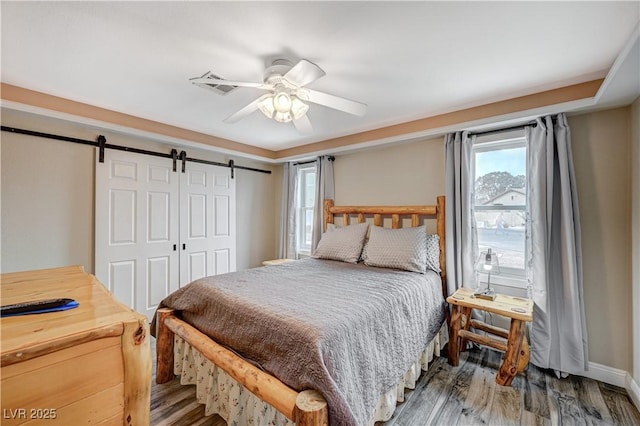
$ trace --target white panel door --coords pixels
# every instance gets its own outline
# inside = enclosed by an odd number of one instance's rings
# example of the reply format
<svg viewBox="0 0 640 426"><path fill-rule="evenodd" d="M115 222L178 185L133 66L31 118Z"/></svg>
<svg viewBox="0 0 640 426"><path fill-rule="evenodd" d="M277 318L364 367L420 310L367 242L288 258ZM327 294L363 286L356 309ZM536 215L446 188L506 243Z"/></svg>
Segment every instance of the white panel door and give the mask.
<svg viewBox="0 0 640 426"><path fill-rule="evenodd" d="M180 194L180 214L181 220L180 237L181 253L180 282L181 286L201 277L236 271L235 254L235 180L231 179L230 168L194 163L188 163L185 173L181 173Z"/></svg>
<svg viewBox="0 0 640 426"><path fill-rule="evenodd" d="M179 173L173 172L172 160L134 153L106 150L104 164L96 161L95 272L98 279L105 284L118 300L151 318L160 301L170 293L178 288L179 268L179 253L177 245L179 241Z"/></svg>

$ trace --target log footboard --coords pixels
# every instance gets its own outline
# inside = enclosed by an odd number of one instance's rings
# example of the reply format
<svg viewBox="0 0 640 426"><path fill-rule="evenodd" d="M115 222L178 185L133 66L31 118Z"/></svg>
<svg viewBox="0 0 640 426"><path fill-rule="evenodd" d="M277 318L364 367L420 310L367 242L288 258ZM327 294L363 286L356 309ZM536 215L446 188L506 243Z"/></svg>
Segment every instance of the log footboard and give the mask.
<svg viewBox="0 0 640 426"><path fill-rule="evenodd" d="M271 405L299 426L315 426L328 425L328 410L326 402L320 393L314 390L307 390L300 392L295 391L276 378L249 363L177 317L172 309L162 308L157 310L157 345L157 361L156 382L160 384L168 382L174 378L173 368L174 360L174 335L176 334L205 356L210 361L219 367L260 399Z"/></svg>

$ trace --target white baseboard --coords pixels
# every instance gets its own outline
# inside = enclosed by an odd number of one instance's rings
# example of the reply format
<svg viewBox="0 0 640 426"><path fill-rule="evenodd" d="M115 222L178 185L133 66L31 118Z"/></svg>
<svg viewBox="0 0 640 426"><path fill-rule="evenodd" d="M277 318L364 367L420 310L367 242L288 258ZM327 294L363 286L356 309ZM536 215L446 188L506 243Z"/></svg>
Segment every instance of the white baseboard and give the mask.
<svg viewBox="0 0 640 426"><path fill-rule="evenodd" d="M583 376L606 383L620 387L625 388L637 409L640 410L640 386L627 371L622 370L596 363L589 362L589 371L584 372Z"/></svg>
<svg viewBox="0 0 640 426"><path fill-rule="evenodd" d="M634 380L631 374L627 373L625 387L627 390L631 399L638 410L640 411L640 387L638 383Z"/></svg>
<svg viewBox="0 0 640 426"><path fill-rule="evenodd" d="M625 370L618 369L589 361L589 370L583 373L582 376L620 387L625 387L628 374Z"/></svg>

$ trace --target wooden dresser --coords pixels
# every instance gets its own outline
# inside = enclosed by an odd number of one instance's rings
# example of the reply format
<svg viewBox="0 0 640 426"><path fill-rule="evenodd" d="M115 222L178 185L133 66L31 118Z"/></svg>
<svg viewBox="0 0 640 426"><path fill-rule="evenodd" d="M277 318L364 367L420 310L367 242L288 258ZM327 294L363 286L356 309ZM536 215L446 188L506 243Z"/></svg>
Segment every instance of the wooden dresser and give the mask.
<svg viewBox="0 0 640 426"><path fill-rule="evenodd" d="M81 265L59 268L3 274L0 285L2 305L34 300L60 298L72 298L81 303L79 307L66 311L4 318L0 319L1 341L1 425L31 424L88 425L149 425L151 373L150 335L147 318L116 301L103 285L92 275L85 273Z"/></svg>

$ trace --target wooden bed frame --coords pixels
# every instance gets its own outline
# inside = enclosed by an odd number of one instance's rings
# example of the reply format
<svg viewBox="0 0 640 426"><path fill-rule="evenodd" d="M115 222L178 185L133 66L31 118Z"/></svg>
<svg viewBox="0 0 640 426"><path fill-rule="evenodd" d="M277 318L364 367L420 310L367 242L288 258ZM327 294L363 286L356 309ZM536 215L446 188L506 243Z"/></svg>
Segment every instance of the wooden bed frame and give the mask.
<svg viewBox="0 0 640 426"><path fill-rule="evenodd" d="M328 410L326 402L320 393L314 390L295 391L273 376L259 369L216 342L179 318L178 313L171 309L161 308L156 313L157 361L156 382L160 384L173 380L174 352L174 335L178 335L206 357L211 362L223 370L260 399L271 405L299 426L313 426L328 425ZM391 216L392 229L402 228L402 216L410 216L412 227L420 226L421 217L436 218L437 233L440 238L440 262L443 298L447 297L445 250L445 196L438 196L436 205L406 206L334 206L333 200L325 200L324 205L325 231L329 223L334 223L335 216L342 215L344 225L348 225L352 216L357 216L358 223L364 223L367 216L373 216L374 226L383 226L383 217ZM449 311L447 311L446 323L450 322Z"/></svg>

